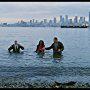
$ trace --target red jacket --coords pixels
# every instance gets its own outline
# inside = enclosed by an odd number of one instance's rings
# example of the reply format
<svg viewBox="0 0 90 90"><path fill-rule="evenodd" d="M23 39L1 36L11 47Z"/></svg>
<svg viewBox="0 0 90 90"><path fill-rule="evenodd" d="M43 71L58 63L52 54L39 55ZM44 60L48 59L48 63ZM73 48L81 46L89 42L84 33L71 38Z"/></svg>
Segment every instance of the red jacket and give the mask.
<svg viewBox="0 0 90 90"><path fill-rule="evenodd" d="M43 52L46 50L42 49L46 46L44 45L37 45L37 47L36 51Z"/></svg>

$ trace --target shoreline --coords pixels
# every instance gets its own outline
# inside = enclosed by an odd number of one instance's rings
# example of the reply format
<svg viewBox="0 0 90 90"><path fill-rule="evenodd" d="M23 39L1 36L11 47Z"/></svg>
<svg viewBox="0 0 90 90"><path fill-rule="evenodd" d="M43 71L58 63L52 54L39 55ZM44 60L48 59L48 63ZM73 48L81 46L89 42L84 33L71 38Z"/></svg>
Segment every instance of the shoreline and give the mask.
<svg viewBox="0 0 90 90"><path fill-rule="evenodd" d="M22 79L18 78L5 78L7 77L3 78L0 80L0 88L90 88L90 83L85 83L72 81L61 83L62 82L53 81L55 82L50 82L48 83L47 81L43 81L43 83L40 79L40 81L36 80L33 82L31 80L27 81L21 78Z"/></svg>

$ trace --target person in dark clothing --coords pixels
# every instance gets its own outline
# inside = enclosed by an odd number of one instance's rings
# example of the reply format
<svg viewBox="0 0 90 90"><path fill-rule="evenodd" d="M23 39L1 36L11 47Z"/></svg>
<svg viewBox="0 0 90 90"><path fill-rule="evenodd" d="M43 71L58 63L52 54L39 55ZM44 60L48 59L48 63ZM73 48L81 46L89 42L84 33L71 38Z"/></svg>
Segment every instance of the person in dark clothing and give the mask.
<svg viewBox="0 0 90 90"><path fill-rule="evenodd" d="M44 48L47 50L53 49L53 57L55 57L59 58L61 56L62 52L64 49L64 47L62 43L58 41L58 38L56 37L54 37L54 42L50 47Z"/></svg>
<svg viewBox="0 0 90 90"><path fill-rule="evenodd" d="M14 41L14 44L9 47L8 50L10 53L12 49L14 53L20 53L20 49L24 50L24 47L17 43L17 41Z"/></svg>
<svg viewBox="0 0 90 90"><path fill-rule="evenodd" d="M45 49L44 41L42 40L40 40L38 46L37 44L36 53L44 53Z"/></svg>

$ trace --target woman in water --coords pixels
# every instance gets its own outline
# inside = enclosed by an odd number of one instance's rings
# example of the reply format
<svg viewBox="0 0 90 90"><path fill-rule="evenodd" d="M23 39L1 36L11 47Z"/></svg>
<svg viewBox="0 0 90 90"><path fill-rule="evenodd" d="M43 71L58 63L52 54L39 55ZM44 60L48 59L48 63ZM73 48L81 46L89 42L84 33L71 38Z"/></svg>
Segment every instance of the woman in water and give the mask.
<svg viewBox="0 0 90 90"><path fill-rule="evenodd" d="M40 40L38 46L37 44L36 53L40 54L38 53L42 54L41 53L43 54L45 50L45 48L44 41L42 40Z"/></svg>

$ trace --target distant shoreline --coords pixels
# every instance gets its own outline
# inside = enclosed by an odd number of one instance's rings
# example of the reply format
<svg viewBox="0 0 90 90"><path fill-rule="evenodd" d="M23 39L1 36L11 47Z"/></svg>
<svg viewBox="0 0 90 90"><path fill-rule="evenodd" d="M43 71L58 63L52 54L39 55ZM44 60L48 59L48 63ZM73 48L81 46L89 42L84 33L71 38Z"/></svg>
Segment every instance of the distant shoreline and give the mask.
<svg viewBox="0 0 90 90"><path fill-rule="evenodd" d="M59 27L58 28L89 28L89 26L82 27L84 26L79 27L77 26L78 27L68 26L70 27L64 26ZM0 26L1 27L27 27L29 26ZM34 26L37 28L52 28L50 27L42 27ZM58 27L51 27L53 28L57 28ZM32 28L32 27L28 27L30 28Z"/></svg>

